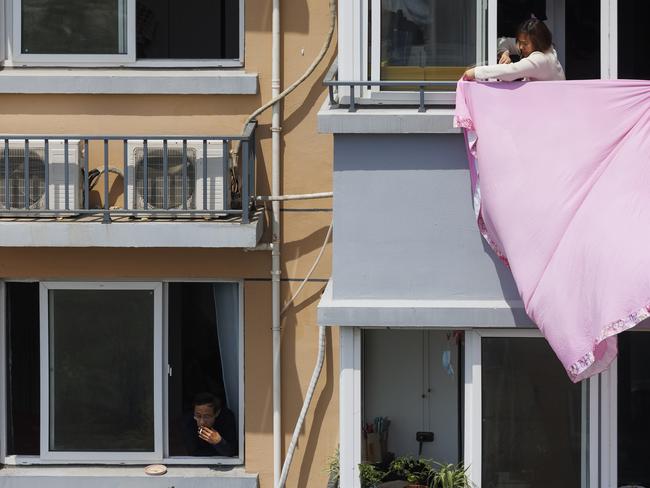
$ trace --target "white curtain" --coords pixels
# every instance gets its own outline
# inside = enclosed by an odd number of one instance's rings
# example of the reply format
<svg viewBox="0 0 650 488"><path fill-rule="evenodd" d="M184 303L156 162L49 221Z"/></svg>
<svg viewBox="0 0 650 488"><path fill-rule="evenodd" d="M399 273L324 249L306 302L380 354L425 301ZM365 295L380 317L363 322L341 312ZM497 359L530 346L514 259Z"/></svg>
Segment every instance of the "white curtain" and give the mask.
<svg viewBox="0 0 650 488"><path fill-rule="evenodd" d="M218 336L226 403L229 409L237 416L239 411L239 335L240 320L239 315L239 296L238 283L214 283L213 292L216 314L217 332Z"/></svg>

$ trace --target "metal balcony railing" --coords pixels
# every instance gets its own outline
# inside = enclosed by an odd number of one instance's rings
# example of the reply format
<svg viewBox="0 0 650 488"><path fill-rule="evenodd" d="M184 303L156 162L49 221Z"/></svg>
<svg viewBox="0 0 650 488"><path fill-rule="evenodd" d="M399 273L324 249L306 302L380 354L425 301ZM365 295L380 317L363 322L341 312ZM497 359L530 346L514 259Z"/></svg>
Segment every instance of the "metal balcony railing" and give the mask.
<svg viewBox="0 0 650 488"><path fill-rule="evenodd" d="M425 93L427 89L436 88L456 88L456 82L452 81L444 81L406 80L402 81L396 80L385 80L381 81L363 80L338 80L338 67L335 61L328 71L322 83L328 87L330 105L334 107L347 106L349 112L357 112L357 100L356 87L389 87L413 90L417 89L419 96L418 112L426 112ZM345 87L349 88L349 100L346 104L342 103L336 92L339 87Z"/></svg>
<svg viewBox="0 0 650 488"><path fill-rule="evenodd" d="M122 135L100 136L76 135L0 135L0 217L58 217L102 216L105 224L119 216L155 218L201 217L210 218L240 217L242 223L249 223L255 200L256 156L256 122L251 122L241 136L216 136Z"/></svg>

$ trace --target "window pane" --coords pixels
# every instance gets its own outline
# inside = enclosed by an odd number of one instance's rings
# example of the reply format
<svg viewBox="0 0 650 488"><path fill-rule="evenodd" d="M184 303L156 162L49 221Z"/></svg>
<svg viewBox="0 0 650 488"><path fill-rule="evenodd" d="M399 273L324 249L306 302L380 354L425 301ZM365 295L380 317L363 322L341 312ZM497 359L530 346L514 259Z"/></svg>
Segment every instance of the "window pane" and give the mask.
<svg viewBox="0 0 650 488"><path fill-rule="evenodd" d="M21 47L22 53L33 54L126 54L126 0L22 0L21 24L22 32Z"/></svg>
<svg viewBox="0 0 650 488"><path fill-rule="evenodd" d="M650 471L648 467L648 442L650 435L650 332L628 332L619 335L618 378L618 466L619 486L625 485L650 487Z"/></svg>
<svg viewBox="0 0 650 488"><path fill-rule="evenodd" d="M456 81L467 67L476 63L476 0L458 0L441 2L433 0L381 0L381 78L403 80L413 79L426 80L445 80Z"/></svg>
<svg viewBox="0 0 650 488"><path fill-rule="evenodd" d="M582 424L581 385L571 383L560 363L544 340L533 338L482 338L482 487L487 488L519 487L534 488L575 488L581 486L581 436Z"/></svg>
<svg viewBox="0 0 650 488"><path fill-rule="evenodd" d="M232 59L239 57L239 0L138 0L136 4L136 23L137 57L143 59Z"/></svg>
<svg viewBox="0 0 650 488"><path fill-rule="evenodd" d="M169 380L169 452L171 456L236 456L238 452L239 378L239 348L238 285L234 283L170 283L168 296L169 348L169 360L173 373ZM218 397L224 402L221 411L211 425L226 441L220 445L210 446L198 439L197 423L193 417L193 401L197 395L206 392Z"/></svg>
<svg viewBox="0 0 650 488"><path fill-rule="evenodd" d="M650 44L650 31L647 27L647 20L650 16L650 3L646 0L618 0L618 79L650 79L650 62L647 55L647 49Z"/></svg>
<svg viewBox="0 0 650 488"><path fill-rule="evenodd" d="M51 451L129 451L150 452L154 450L154 400L153 393L154 295L152 290L51 290L49 296L49 390L50 419L49 446Z"/></svg>

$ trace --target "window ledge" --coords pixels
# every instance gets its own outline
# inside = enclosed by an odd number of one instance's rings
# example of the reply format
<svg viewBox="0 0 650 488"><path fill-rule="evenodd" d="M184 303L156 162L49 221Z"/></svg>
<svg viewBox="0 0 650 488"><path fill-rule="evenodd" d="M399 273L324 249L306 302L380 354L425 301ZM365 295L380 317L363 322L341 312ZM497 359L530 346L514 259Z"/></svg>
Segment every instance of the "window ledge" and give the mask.
<svg viewBox="0 0 650 488"><path fill-rule="evenodd" d="M168 466L168 473L162 476L150 476L145 474L142 466L127 467L123 466L94 466L90 467L64 466L28 466L4 467L0 472L0 481L3 487L14 488L26 488L35 486L48 487L84 488L90 486L104 487L115 486L134 488L144 486L166 488L173 486L177 488L258 488L258 474L246 473L243 468L221 469L206 467L178 467Z"/></svg>
<svg viewBox="0 0 650 488"><path fill-rule="evenodd" d="M318 128L320 133L365 134L371 133L384 134L437 133L460 133L460 129L453 127L454 108L429 108L423 113L418 112L417 106L392 108L384 106L362 105L357 106L357 112L349 112L347 107L336 108L329 105L329 101L327 99L318 114Z"/></svg>
<svg viewBox="0 0 650 488"><path fill-rule="evenodd" d="M206 95L228 94L251 95L257 94L258 77L257 73L249 73L239 70L201 69L194 70L186 69L181 70L167 69L123 69L5 68L0 71L0 93L9 94L13 93L18 94L183 94Z"/></svg>

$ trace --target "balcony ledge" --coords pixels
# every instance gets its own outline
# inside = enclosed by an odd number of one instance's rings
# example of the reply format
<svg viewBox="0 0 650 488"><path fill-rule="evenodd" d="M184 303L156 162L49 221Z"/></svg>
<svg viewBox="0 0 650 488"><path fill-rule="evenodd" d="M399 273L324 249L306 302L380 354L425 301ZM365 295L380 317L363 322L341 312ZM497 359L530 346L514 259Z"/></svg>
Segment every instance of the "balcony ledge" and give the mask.
<svg viewBox="0 0 650 488"><path fill-rule="evenodd" d="M239 70L204 69L196 70L150 69L140 69L26 68L5 68L0 71L0 94L179 94L208 95L229 94L252 95L257 93L258 77L256 73L249 73Z"/></svg>
<svg viewBox="0 0 650 488"><path fill-rule="evenodd" d="M81 467L77 466L23 466L9 467L5 466L0 472L0 483L7 488L26 488L36 486L47 488L79 488L91 486L95 488L106 488L118 486L126 488L137 488L144 486L155 488L168 488L172 486L176 488L258 488L258 474L246 473L242 468L226 469L215 469L208 467L180 467L168 466L168 473L162 476L147 476L142 467L108 466Z"/></svg>
<svg viewBox="0 0 650 488"><path fill-rule="evenodd" d="M454 108L429 108L425 113L419 113L416 107L397 107L393 108L379 105L358 105L358 112L349 112L347 107L336 108L330 106L329 100L326 100L318 113L318 128L320 133L345 134L439 134L460 133L460 129L452 127Z"/></svg>
<svg viewBox="0 0 650 488"><path fill-rule="evenodd" d="M147 248L251 248L256 246L262 236L264 219L260 210L252 216L250 223L244 224L238 219L222 221L216 220L193 220L181 221L154 219L144 220L117 219L109 224L102 223L101 218L78 220L0 219L0 247L69 247L86 248L90 247Z"/></svg>
<svg viewBox="0 0 650 488"><path fill-rule="evenodd" d="M325 326L378 327L391 328L409 327L472 328L501 327L510 328L530 328L535 326L526 314L521 300L487 299L442 299L438 300L374 298L342 298L333 296L333 283L330 279L321 298L318 308L318 325Z"/></svg>

